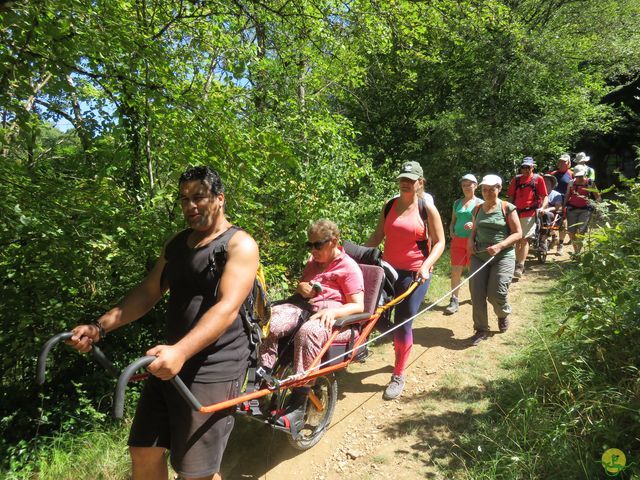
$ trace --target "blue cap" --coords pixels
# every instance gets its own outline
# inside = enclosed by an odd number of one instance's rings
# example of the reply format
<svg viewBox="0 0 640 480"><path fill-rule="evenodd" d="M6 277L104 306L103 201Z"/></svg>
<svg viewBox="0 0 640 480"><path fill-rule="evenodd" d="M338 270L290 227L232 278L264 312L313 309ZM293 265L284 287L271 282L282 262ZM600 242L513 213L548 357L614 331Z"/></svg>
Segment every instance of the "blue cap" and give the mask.
<svg viewBox="0 0 640 480"><path fill-rule="evenodd" d="M528 156L522 160L521 166L529 166L534 167L535 165L534 159L532 157Z"/></svg>

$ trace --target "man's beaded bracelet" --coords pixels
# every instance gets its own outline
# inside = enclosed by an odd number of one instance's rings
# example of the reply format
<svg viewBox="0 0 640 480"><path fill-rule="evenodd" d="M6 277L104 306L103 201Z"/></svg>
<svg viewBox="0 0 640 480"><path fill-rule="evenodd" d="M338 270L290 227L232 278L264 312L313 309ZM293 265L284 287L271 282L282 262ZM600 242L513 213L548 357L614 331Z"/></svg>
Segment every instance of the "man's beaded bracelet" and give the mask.
<svg viewBox="0 0 640 480"><path fill-rule="evenodd" d="M104 340L105 337L106 339L106 332L104 328L100 322L95 322L93 325L97 327L99 331L99 339L100 341Z"/></svg>

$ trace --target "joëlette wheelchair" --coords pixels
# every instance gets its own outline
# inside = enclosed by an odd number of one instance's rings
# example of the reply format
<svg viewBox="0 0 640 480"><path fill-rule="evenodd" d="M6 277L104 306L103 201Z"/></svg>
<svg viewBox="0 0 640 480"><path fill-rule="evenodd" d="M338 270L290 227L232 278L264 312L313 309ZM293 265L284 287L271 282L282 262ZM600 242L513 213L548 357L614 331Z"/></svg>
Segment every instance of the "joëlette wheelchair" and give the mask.
<svg viewBox="0 0 640 480"><path fill-rule="evenodd" d="M316 444L324 434L332 419L337 401L338 388L335 373L346 368L349 364L363 354L369 336L380 321L387 324L378 330L387 330L391 308L403 300L418 286L416 281L402 294L394 298L389 295L389 287L396 275L392 268L380 260L378 249L365 249L345 242L345 250L358 261L368 261L377 265L359 263L363 273L365 289L364 301L365 309L363 313L340 318L335 322L330 336L306 372L293 376L293 342L287 339L279 344L279 356L269 380L258 381L257 388L247 382L239 396L220 403L205 406L198 401L178 376L169 380L189 405L195 410L203 414L212 413L235 407L237 412L286 432L290 445L299 450L307 450ZM125 390L128 383L146 378L148 373L135 373L155 361L155 356L146 356L136 359L120 372L95 344L91 351L95 360L113 376L118 378L114 395L113 416L118 419L123 417ZM312 384L307 402L303 428L294 432L275 425L275 417L259 413L258 404L268 405L267 411L281 411L286 407L292 388ZM36 382L40 385L44 384L47 357L50 351L57 343L71 338L73 332L63 332L54 336L45 343L38 357ZM349 342L335 342L337 336L348 329L352 332Z"/></svg>
<svg viewBox="0 0 640 480"><path fill-rule="evenodd" d="M540 263L545 263L552 242L553 236L557 236L561 227L563 219L562 211L553 211L536 217L536 230L535 234L530 240L530 246Z"/></svg>

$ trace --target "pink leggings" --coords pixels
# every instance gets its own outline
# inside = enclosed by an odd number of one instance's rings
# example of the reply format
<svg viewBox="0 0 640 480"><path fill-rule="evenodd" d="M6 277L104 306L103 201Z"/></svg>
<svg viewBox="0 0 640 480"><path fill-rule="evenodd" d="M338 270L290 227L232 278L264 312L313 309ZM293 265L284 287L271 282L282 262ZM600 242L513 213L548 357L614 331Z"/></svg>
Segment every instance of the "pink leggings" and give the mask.
<svg viewBox="0 0 640 480"><path fill-rule="evenodd" d="M260 364L271 369L277 360L278 341L292 332L296 326L299 316L304 312L300 307L288 303L278 305L273 307L269 334L260 347ZM330 332L320 324L318 319L306 321L294 336L294 368L296 374L308 369L330 336ZM348 341L351 337L351 330L346 330L337 336L336 341Z"/></svg>

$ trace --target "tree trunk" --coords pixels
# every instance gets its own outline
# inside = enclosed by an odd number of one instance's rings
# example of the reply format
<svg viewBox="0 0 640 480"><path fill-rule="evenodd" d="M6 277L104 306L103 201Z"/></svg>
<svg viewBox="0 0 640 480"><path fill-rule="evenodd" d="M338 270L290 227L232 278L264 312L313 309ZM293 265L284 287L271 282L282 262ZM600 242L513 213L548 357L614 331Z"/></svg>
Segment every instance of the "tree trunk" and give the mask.
<svg viewBox="0 0 640 480"><path fill-rule="evenodd" d="M85 163L90 164L89 154L88 153L91 147L90 135L85 127L85 123L82 114L77 95L75 91L75 85L71 76L67 73L66 77L67 83L71 88L71 97L74 119L73 123L77 134L81 142Z"/></svg>

